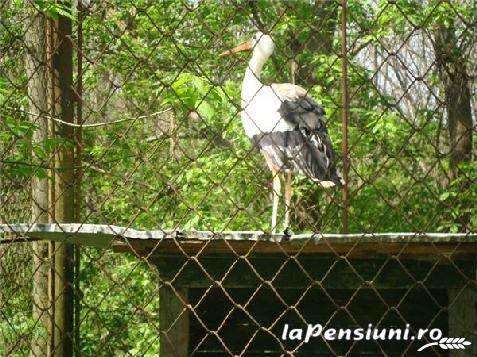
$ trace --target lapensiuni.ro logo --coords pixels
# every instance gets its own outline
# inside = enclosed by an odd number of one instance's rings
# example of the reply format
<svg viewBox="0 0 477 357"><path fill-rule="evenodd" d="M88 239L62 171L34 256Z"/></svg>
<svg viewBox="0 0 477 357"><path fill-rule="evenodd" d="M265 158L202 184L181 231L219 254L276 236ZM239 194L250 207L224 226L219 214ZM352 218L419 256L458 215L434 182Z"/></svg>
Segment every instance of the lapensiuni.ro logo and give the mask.
<svg viewBox="0 0 477 357"><path fill-rule="evenodd" d="M374 327L370 323L367 328L342 328L338 329L332 328L325 328L320 324L309 324L305 327L293 328L288 325L290 324L285 324L283 328L281 339L285 341L289 340L302 341L307 344L313 338L321 337L328 341L340 340L359 341L373 341L386 340L407 341L422 340L423 344L417 351L422 351L432 346L446 350L463 349L472 344L464 337L444 337L442 332L439 328L427 329L418 328L417 333L412 333L408 323L405 328L380 328Z"/></svg>

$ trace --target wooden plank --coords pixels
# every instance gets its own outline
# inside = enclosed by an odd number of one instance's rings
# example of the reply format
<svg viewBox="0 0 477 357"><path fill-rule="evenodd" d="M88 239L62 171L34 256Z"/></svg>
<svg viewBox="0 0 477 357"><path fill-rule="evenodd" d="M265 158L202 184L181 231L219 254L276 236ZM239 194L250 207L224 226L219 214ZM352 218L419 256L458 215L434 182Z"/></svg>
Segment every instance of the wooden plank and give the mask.
<svg viewBox="0 0 477 357"><path fill-rule="evenodd" d="M298 242L283 242L279 243L268 241L231 241L217 240L213 241L193 240L182 240L164 239L160 240L129 241L125 242L117 241L113 242L113 250L117 252L132 252L137 255L146 256L152 254L176 254L180 255L184 253L194 255L198 253L205 254L224 254L229 253L233 254L264 253L268 254L287 253L318 253L340 255L345 254L350 257L366 257L371 258L377 256L398 254L404 257L409 256L418 256L422 259L432 259L432 255L451 255L455 259L472 259L477 253L477 243L405 243L388 243L378 242L372 243L366 242L358 243L330 242L326 241L316 242L310 240Z"/></svg>
<svg viewBox="0 0 477 357"><path fill-rule="evenodd" d="M355 325L354 321L348 318L349 314L356 318L356 322L365 326L369 323L375 324L381 321L381 325L390 326L394 324L404 324L403 319L414 327L427 327L438 314L447 325L447 313L440 308L447 305L447 293L445 289L434 289L426 291L422 289L402 290L380 290L362 289L358 292L343 289L337 290L307 289L277 289L263 288L258 291L252 288L226 288L227 296L221 288L205 289L189 289L189 302L210 330L215 330L222 324L235 325L247 323L254 324L249 315L262 326L267 327L275 323L301 324L303 321L297 312L307 321L324 323L331 319L341 323L346 319L346 324ZM193 316L191 322L191 327L199 324ZM338 309L345 313L341 316L334 316ZM400 310L398 315L394 309ZM294 307L286 312L287 308ZM415 310L420 310L418 315ZM373 309L368 308L373 305ZM421 308L426 305L426 309Z"/></svg>
<svg viewBox="0 0 477 357"><path fill-rule="evenodd" d="M456 288L464 286L472 278L475 271L475 262L469 261L462 261L452 264L447 260L439 260L437 256L434 261L382 259L357 259L347 260L311 254L300 256L295 260L280 256L265 255L248 257L247 260L231 256L202 256L195 260L184 257L170 256L151 257L150 261L156 265L163 281L173 281L175 285L200 288L219 284L225 287L252 287L272 285L276 288L294 288L314 286L329 289L352 289L363 288L390 289L402 289L417 288L423 285L427 288Z"/></svg>
<svg viewBox="0 0 477 357"><path fill-rule="evenodd" d="M472 344L461 350L454 350L450 351L450 357L458 357L477 356L477 287L475 283L463 289L448 289L449 301L449 337L464 337Z"/></svg>
<svg viewBox="0 0 477 357"><path fill-rule="evenodd" d="M184 357L189 356L188 350L189 342L189 312L186 305L188 302L188 288L171 287L170 285L162 285L159 290L160 300L160 307L159 311L160 323L160 357Z"/></svg>
<svg viewBox="0 0 477 357"><path fill-rule="evenodd" d="M195 313L191 320L191 332L190 349L203 353L224 351L223 343L235 354L239 355L246 348L246 355L267 351L267 353L293 351L300 343L295 341L276 341L282 335L284 323L294 327L302 327L306 325L296 311L287 307L294 306L302 317L309 323L319 323L334 328L355 328L365 326L372 322L373 326L403 328L409 322L412 334L419 328L439 328L447 335L447 314L440 308L448 303L445 289L426 291L422 289L409 292L405 290L382 290L379 297L375 291L361 290L356 294L351 290L329 290L325 292L319 289L309 289L298 305L297 301L303 294L303 289L283 289L279 290L265 289L257 294L254 289L227 289L227 293L237 304L233 304L220 288L210 289L189 289L189 301ZM351 341L333 341L328 343L338 355L382 355L380 348L374 342L360 341L353 347ZM380 347L389 355L397 356L402 354L412 341L380 341ZM298 352L309 354L322 353L333 354L321 339L314 339L298 348ZM230 308L236 306L236 311L240 311L239 303L248 313L230 313ZM277 301L277 293L287 302L285 305ZM416 350L420 345L414 342L408 353ZM218 331L221 341L209 331ZM195 314L199 316L202 322L196 321ZM264 329L260 330L255 321ZM247 304L252 295L252 301ZM398 315L394 309L399 310Z"/></svg>

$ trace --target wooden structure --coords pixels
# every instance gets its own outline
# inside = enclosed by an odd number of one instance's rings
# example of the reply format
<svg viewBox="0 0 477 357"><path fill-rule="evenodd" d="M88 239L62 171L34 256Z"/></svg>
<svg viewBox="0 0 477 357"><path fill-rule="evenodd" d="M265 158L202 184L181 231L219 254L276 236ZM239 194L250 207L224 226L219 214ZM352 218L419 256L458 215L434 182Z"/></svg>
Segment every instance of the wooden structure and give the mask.
<svg viewBox="0 0 477 357"><path fill-rule="evenodd" d="M313 356L345 355L351 348L351 355L473 356L477 355L477 234L372 234L271 236L260 232L202 232L140 231L112 226L72 225L0 226L0 230L22 232L27 236L40 239L52 239L113 248L117 252L130 252L147 259L157 266L161 280L160 297L161 356L210 355L214 356L246 354L260 356L266 353L280 355L287 351L294 355ZM440 329L444 337L465 337L471 344L465 349L444 349L433 345L420 353L416 349L434 340L354 341L326 341L317 337L306 343L299 340L281 340L285 324L292 328L305 328L307 323L336 328L379 327L404 329L408 323L411 337L420 329Z"/></svg>

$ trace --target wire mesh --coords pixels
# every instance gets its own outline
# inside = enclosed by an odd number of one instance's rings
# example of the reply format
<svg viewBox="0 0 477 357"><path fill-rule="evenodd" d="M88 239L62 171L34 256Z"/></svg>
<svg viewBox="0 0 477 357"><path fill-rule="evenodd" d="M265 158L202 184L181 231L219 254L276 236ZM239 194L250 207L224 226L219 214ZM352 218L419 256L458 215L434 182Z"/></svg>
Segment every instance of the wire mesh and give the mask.
<svg viewBox="0 0 477 357"><path fill-rule="evenodd" d="M0 354L5 355L234 355L415 355L421 345L438 341L420 354L442 356L477 351L476 273L477 179L475 155L476 113L477 8L474 1L403 0L341 1L160 1L134 0L58 2L24 0L0 3L0 224ZM274 52L257 75L262 83L256 92L272 83L295 83L305 90L289 86L269 97L256 94L257 110L244 99L244 72L254 66L250 54L219 55L260 32L253 50L255 58L262 38L273 37ZM298 338L298 328L319 323L325 328L406 328L416 337L419 329L438 329L454 340L436 339L427 333L418 341L411 340ZM113 236L105 248L49 240L53 235L36 236L14 229L22 222L57 225L56 235L95 243L84 229L90 223L110 227ZM287 180L289 168L301 166L301 174L318 161L326 163L320 178L293 173L289 206ZM323 188L316 181L332 181L332 160L344 178L344 187ZM133 239L127 234L135 229L149 231L149 239ZM255 123L255 139L242 127L248 116ZM298 101L309 96L319 103L311 109ZM279 203L275 220L271 220L274 199ZM75 232L60 224L79 223ZM380 234L396 232L399 239ZM275 163L283 155L283 168ZM316 125L325 119L326 129ZM328 236L340 232L354 235ZM280 124L269 126L279 116Z"/></svg>

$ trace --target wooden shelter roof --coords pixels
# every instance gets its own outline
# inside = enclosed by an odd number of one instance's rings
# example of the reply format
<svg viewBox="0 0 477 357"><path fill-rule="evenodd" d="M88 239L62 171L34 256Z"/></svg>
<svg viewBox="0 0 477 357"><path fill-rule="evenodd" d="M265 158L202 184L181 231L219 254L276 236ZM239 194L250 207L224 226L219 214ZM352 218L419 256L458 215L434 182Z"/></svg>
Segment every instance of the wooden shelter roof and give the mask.
<svg viewBox="0 0 477 357"><path fill-rule="evenodd" d="M224 231L220 232L202 231L154 230L137 230L132 228L98 224L0 224L0 242L12 242L26 240L42 240L65 241L78 244L112 249L119 252L133 252L137 254L174 255L174 254L191 255L199 253L204 254L227 253L239 254L260 253L301 253L305 254L310 253L358 255L387 254L413 255L439 254L477 256L477 233L366 233L348 234L308 233L288 235L284 234L270 234L259 231Z"/></svg>

